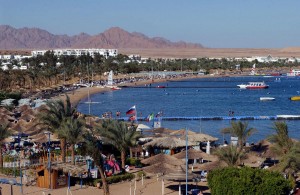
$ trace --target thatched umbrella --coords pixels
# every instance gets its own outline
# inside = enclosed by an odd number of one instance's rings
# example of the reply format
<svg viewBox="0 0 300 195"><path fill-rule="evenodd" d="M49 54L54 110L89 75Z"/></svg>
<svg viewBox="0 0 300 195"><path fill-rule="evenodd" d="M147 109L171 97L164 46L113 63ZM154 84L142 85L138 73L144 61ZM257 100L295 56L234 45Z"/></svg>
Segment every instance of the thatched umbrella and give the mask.
<svg viewBox="0 0 300 195"><path fill-rule="evenodd" d="M143 169L144 171L150 173L157 174L161 174L163 175L169 173L174 172L174 170L176 167L177 166L166 163L162 163L158 162L158 163L150 165L151 166L143 167Z"/></svg>
<svg viewBox="0 0 300 195"><path fill-rule="evenodd" d="M228 165L225 162L221 161L212 161L214 162L209 162L203 163L198 165L198 168L201 170L210 171L214 169L226 167Z"/></svg>
<svg viewBox="0 0 300 195"><path fill-rule="evenodd" d="M175 131L170 129L164 128L155 128L157 129L147 130L143 131L146 132L154 134L169 134Z"/></svg>
<svg viewBox="0 0 300 195"><path fill-rule="evenodd" d="M14 115L14 113L10 111L3 107L1 108L0 109L0 113L6 115L10 115L10 116Z"/></svg>
<svg viewBox="0 0 300 195"><path fill-rule="evenodd" d="M192 148L190 148L190 150L189 148L187 152L188 154L188 159L199 159L199 158L212 161L216 161L218 159L217 156L209 154L206 153L201 151L202 150L196 150ZM179 159L185 159L186 157L186 151L184 151L186 150L182 151L174 155L173 156Z"/></svg>
<svg viewBox="0 0 300 195"><path fill-rule="evenodd" d="M241 164L243 164L243 165L255 168L260 167L263 162L265 159L261 157L257 156L258 155L252 152L251 153L247 153L244 159L241 160Z"/></svg>
<svg viewBox="0 0 300 195"><path fill-rule="evenodd" d="M181 183L182 181L186 181L186 178L189 182L190 181L197 177L195 174L191 173L186 173L186 168L185 168L181 166L176 166L174 170L173 168L173 171L163 176L164 179L168 180L175 181L179 182L179 186L178 184L179 190L178 189L180 195L181 193Z"/></svg>
<svg viewBox="0 0 300 195"><path fill-rule="evenodd" d="M199 133L195 133L197 134L192 134L188 135L188 140L192 142L206 142L211 141L209 142L217 141L218 139L218 138L211 136L207 134ZM182 136L182 138L185 138L185 136Z"/></svg>
<svg viewBox="0 0 300 195"><path fill-rule="evenodd" d="M172 165L183 165L184 163L184 161L178 159L170 155L165 154L161 153L159 154L158 154L154 156L142 160L141 163L146 164L151 164L162 163L166 163Z"/></svg>
<svg viewBox="0 0 300 195"><path fill-rule="evenodd" d="M197 133L194 132L189 130L187 131L184 129L179 129L181 130L176 130L170 133L170 135L174 135L181 136L186 135L186 131L188 135L192 135Z"/></svg>
<svg viewBox="0 0 300 195"><path fill-rule="evenodd" d="M179 147L185 147L186 145L186 141L183 139L178 138L174 137L158 137L160 138L155 138L151 141L145 144L144 146L153 146L163 148L167 148L171 149ZM195 143L189 142L188 141L187 145L190 146L196 145Z"/></svg>

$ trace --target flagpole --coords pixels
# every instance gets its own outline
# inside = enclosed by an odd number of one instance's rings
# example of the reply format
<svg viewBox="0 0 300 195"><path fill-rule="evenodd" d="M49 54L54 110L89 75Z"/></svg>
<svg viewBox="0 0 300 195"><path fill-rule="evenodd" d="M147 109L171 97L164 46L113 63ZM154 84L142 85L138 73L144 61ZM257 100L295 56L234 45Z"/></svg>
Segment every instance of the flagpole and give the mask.
<svg viewBox="0 0 300 195"><path fill-rule="evenodd" d="M134 105L136 110L135 115L135 119L137 124L138 124L138 120L137 115L138 117L137 112L138 114L137 110L136 105Z"/></svg>
<svg viewBox="0 0 300 195"><path fill-rule="evenodd" d="M187 184L188 180L188 132L186 127L186 195L188 194L188 182Z"/></svg>

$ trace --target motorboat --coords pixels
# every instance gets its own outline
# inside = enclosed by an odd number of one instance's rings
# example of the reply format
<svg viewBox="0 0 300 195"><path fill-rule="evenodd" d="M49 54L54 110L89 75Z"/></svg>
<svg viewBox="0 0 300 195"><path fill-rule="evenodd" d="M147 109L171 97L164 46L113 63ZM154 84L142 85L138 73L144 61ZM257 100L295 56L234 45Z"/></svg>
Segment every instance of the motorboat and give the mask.
<svg viewBox="0 0 300 195"><path fill-rule="evenodd" d="M268 85L264 82L248 82L248 84L243 84L237 85L239 88L244 89L265 89L269 87L269 85Z"/></svg>
<svg viewBox="0 0 300 195"><path fill-rule="evenodd" d="M260 101L272 101L276 99L273 97L260 97Z"/></svg>
<svg viewBox="0 0 300 195"><path fill-rule="evenodd" d="M295 101L300 101L300 96L294 96L290 97L290 100Z"/></svg>
<svg viewBox="0 0 300 195"><path fill-rule="evenodd" d="M121 88L117 86L113 86L112 85L111 90L121 90Z"/></svg>
<svg viewBox="0 0 300 195"><path fill-rule="evenodd" d="M155 88L166 88L166 86L160 85Z"/></svg>

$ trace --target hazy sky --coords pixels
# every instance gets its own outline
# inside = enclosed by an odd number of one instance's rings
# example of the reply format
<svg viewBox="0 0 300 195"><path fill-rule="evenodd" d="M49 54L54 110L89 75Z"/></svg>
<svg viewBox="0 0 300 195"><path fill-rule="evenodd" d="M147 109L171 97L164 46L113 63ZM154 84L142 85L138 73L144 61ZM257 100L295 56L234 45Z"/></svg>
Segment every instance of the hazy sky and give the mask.
<svg viewBox="0 0 300 195"><path fill-rule="evenodd" d="M83 32L93 35L103 32L111 27L118 26L129 32L139 32L151 37L163 37L172 41L183 41L196 43L200 43L206 47L217 48L280 48L296 46L300 46L300 0L294 0L181 0L93 0L0 0L0 24L5 24L10 25L16 28L29 27L35 27L43 29L55 34L63 34L74 35Z"/></svg>

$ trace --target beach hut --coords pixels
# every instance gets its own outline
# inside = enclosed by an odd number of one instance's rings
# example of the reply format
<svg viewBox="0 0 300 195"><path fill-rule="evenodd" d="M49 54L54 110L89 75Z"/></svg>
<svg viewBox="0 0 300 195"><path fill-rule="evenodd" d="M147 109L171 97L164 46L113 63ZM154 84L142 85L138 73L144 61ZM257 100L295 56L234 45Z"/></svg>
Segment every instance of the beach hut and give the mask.
<svg viewBox="0 0 300 195"><path fill-rule="evenodd" d="M51 164L51 173L49 170L47 166L48 165L41 165L36 168L37 176L37 186L43 188L47 188L51 187L51 189L55 189L63 187L66 187L68 184L68 174L69 174L73 177L78 177L86 171L84 168L77 166L69 164L63 163L59 163L55 164Z"/></svg>

